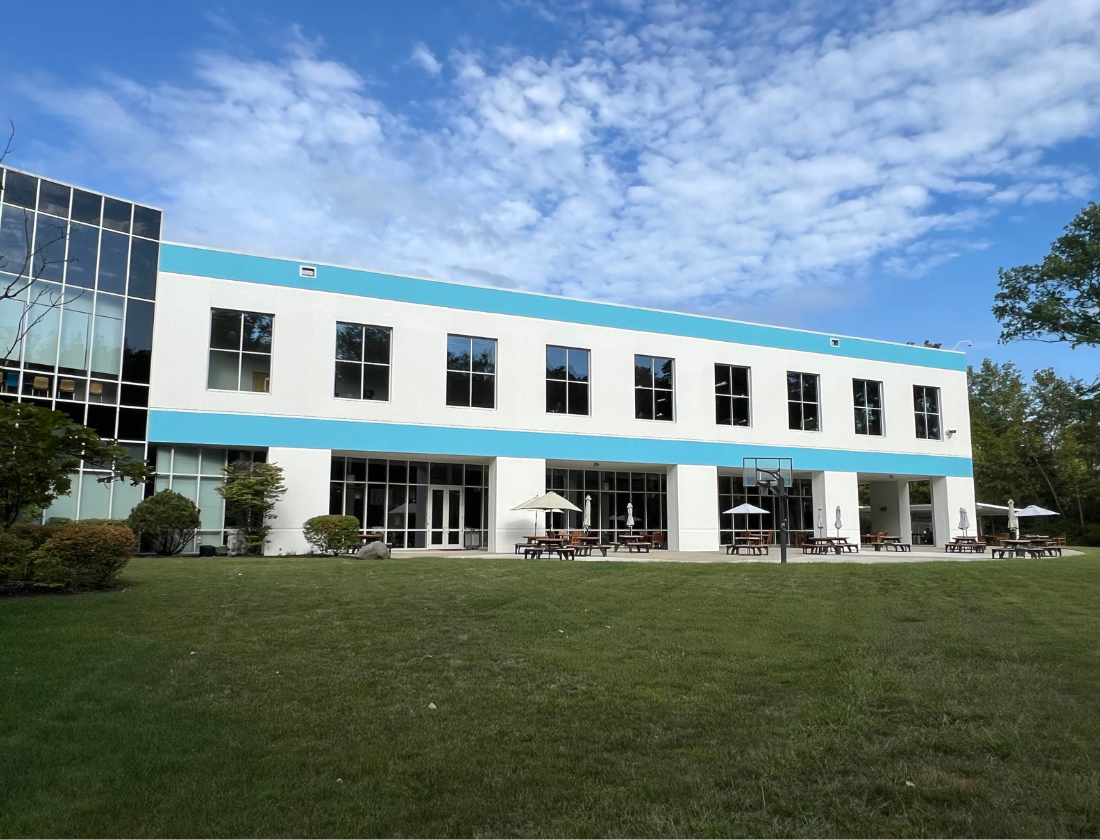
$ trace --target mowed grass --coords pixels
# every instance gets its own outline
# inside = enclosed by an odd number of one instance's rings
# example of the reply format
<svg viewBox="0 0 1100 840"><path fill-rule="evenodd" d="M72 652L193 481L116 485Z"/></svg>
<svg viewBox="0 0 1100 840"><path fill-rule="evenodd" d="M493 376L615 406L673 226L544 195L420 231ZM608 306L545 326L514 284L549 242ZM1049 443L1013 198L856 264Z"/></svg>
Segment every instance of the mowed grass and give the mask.
<svg viewBox="0 0 1100 840"><path fill-rule="evenodd" d="M1100 554L1034 561L869 565L677 565L440 558L363 561L344 559L142 559L131 562L116 593L0 599L0 834L48 836L317 836L351 835L686 836L763 835L1095 836L1100 833Z"/></svg>

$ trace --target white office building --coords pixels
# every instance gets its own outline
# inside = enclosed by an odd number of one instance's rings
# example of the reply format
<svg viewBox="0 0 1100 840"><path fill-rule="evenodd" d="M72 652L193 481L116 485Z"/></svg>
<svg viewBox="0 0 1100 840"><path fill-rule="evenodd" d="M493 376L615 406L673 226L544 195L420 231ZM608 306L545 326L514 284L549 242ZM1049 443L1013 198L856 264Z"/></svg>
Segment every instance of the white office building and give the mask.
<svg viewBox="0 0 1100 840"><path fill-rule="evenodd" d="M860 537L860 486L865 484L863 528L943 543L957 534L960 507L976 521L964 355L944 350L393 275L306 260L263 257L160 241L160 211L7 170L0 216L0 251L7 271L41 240L64 247L38 281L67 300L39 322L0 364L0 398L48 404L141 451L157 466L156 489L170 487L195 499L203 513L203 542L222 542L228 533L218 487L223 465L239 458L263 458L283 467L288 491L278 508L269 553L305 551L302 522L320 513L348 513L398 547L478 547L504 552L533 529L533 515L513 507L552 488L581 507L590 498L593 529L611 537L631 504L637 529L665 531L671 550L716 551L735 529L774 528L773 516L734 517L720 513L746 499L772 511L776 502L742 486L745 457L790 457L795 472L787 509L795 534L834 528L837 507L842 514L841 536ZM85 517L125 516L141 491L119 485L108 489L87 475L48 514ZM0 306L0 353L33 310L27 298ZM931 491L931 521L914 523L910 505L911 483ZM557 515L561 526L579 528L579 514Z"/></svg>

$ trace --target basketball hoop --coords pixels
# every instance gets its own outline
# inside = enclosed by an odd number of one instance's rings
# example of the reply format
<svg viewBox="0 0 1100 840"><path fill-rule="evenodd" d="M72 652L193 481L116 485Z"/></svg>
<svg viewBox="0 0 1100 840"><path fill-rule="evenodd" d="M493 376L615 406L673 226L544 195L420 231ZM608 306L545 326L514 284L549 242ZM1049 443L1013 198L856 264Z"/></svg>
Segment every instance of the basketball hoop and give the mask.
<svg viewBox="0 0 1100 840"><path fill-rule="evenodd" d="M793 460L789 458L743 458L743 483L746 488L756 488L761 495L770 495L778 497L780 501L776 506L778 514L779 540L781 555L781 563L787 563L787 548L789 540L787 509L786 501L788 488L793 485Z"/></svg>

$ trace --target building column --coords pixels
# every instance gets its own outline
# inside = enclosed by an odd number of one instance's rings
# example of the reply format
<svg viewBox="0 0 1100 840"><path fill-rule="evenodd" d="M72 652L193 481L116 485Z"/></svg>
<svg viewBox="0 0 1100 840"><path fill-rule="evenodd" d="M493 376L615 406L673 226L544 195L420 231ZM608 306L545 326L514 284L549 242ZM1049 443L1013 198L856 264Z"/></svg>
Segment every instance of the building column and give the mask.
<svg viewBox="0 0 1100 840"><path fill-rule="evenodd" d="M930 478L934 537L936 545L942 547L956 536L963 536L963 531L958 528L961 508L966 510L970 525L967 534L974 537L977 533L977 520L973 479L968 477L956 477L946 476Z"/></svg>
<svg viewBox="0 0 1100 840"><path fill-rule="evenodd" d="M716 466L676 465L669 469L667 478L668 532L668 548L674 551L716 551L720 550L717 470Z"/></svg>
<svg viewBox="0 0 1100 840"><path fill-rule="evenodd" d="M909 542L911 538L911 521L909 505L909 488L908 481L869 482L871 515L871 533L884 532L890 535L900 536L903 542Z"/></svg>
<svg viewBox="0 0 1100 840"><path fill-rule="evenodd" d="M815 534L822 536L816 526L819 507L822 511L826 536L834 536L847 537L849 541L858 544L860 539L858 476L856 472L823 471L813 473L812 479L814 512ZM840 506L842 527L839 531L835 528L836 510Z"/></svg>
<svg viewBox="0 0 1100 840"><path fill-rule="evenodd" d="M490 552L511 553L516 542L521 542L524 535L533 533L535 525L535 511L513 511L514 506L546 493L546 459L498 457L489 465L488 536Z"/></svg>
<svg viewBox="0 0 1100 840"><path fill-rule="evenodd" d="M329 487L331 472L331 449L282 448L272 447L268 451L268 462L279 466L283 469L286 492L275 506L269 541L265 549L265 555L296 554L308 553L312 549L303 536L303 526L306 520L315 516L329 514Z"/></svg>

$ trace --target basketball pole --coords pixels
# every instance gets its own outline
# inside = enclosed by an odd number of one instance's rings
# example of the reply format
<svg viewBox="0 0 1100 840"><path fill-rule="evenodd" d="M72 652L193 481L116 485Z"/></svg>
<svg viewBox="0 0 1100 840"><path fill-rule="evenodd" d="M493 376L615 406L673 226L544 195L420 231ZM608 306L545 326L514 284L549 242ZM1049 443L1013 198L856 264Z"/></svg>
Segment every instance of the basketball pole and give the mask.
<svg viewBox="0 0 1100 840"><path fill-rule="evenodd" d="M778 508L779 515L780 537L781 564L787 564L787 553L789 534L788 529L787 492L786 483L781 472L777 475L778 481L778 497L779 501Z"/></svg>

